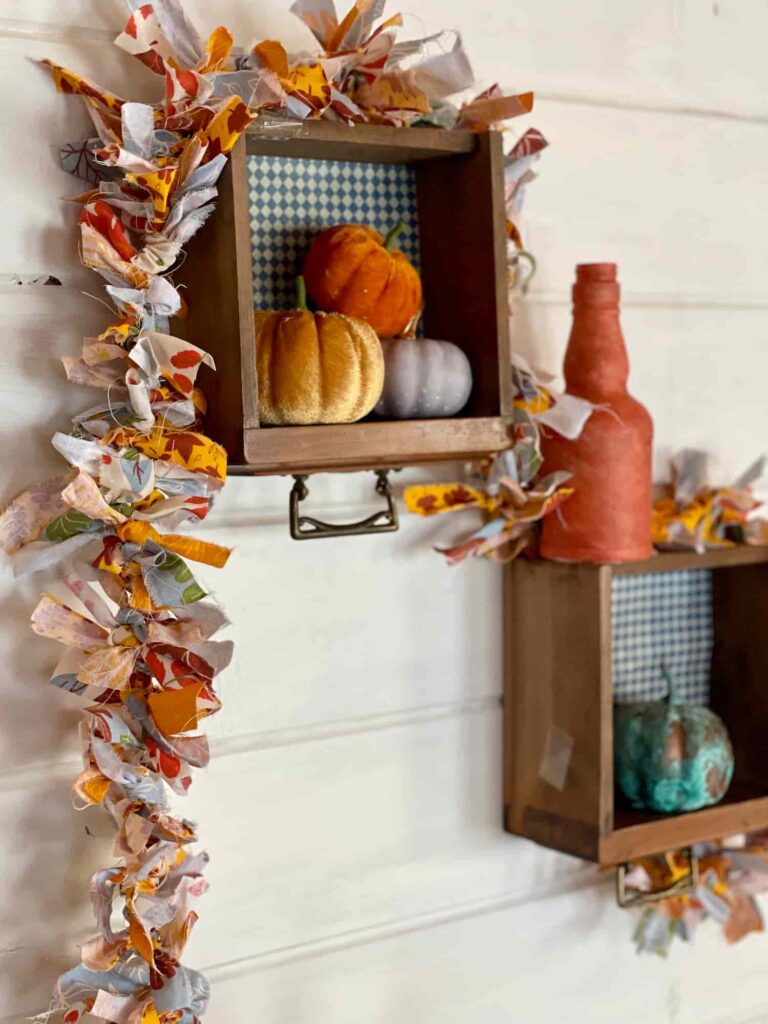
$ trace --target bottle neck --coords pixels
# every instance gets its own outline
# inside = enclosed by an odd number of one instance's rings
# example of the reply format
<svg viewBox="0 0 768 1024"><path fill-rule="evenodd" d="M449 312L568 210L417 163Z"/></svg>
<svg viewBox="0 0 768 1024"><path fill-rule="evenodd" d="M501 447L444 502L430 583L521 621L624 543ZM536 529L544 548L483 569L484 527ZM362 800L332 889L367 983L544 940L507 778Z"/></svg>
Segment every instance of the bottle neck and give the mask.
<svg viewBox="0 0 768 1024"><path fill-rule="evenodd" d="M619 319L619 285L614 281L577 281L573 289L573 323L564 365L565 379L569 392L598 403L626 392L629 370L629 362Z"/></svg>

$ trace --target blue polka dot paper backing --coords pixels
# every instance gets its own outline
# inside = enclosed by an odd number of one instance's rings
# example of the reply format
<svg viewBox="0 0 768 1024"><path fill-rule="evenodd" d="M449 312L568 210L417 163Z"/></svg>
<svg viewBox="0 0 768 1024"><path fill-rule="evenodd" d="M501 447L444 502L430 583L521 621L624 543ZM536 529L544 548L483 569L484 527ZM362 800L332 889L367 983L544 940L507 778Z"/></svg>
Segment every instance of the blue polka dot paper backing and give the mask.
<svg viewBox="0 0 768 1024"><path fill-rule="evenodd" d="M396 245L419 267L419 241L415 171L406 165L374 164L261 156L248 156L249 207L255 308L289 309L295 306L295 281L314 234L325 228L344 223L368 224L385 234L401 219L406 226Z"/></svg>
<svg viewBox="0 0 768 1024"><path fill-rule="evenodd" d="M612 659L614 698L619 701L660 699L666 695L667 687L661 675L661 664L665 665L676 682L680 700L705 705L709 697L710 665L713 642L711 570L694 570L631 576L615 576L612 581Z"/></svg>

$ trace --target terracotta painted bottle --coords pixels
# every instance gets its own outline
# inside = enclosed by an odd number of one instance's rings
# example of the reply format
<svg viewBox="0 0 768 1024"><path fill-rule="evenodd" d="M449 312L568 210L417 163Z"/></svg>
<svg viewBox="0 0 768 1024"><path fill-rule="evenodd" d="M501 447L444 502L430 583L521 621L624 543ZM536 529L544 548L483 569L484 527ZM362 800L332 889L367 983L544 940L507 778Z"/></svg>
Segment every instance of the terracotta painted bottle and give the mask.
<svg viewBox="0 0 768 1024"><path fill-rule="evenodd" d="M651 532L653 423L649 414L627 391L629 362L619 321L619 286L614 263L578 265L573 294L573 324L564 363L567 392L601 406L590 417L579 439L572 442L550 432L543 445L545 471L566 470L573 474L574 495L543 522L541 553L544 558L605 563L645 559L652 554Z"/></svg>

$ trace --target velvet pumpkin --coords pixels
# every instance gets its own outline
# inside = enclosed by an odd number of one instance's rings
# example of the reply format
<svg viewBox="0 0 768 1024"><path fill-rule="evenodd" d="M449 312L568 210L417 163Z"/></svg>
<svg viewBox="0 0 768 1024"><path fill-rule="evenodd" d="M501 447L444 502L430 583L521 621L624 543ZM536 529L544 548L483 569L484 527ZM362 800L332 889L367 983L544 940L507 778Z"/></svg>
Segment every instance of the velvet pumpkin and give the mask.
<svg viewBox="0 0 768 1024"><path fill-rule="evenodd" d="M733 774L734 758L729 736L721 719L707 707L682 703L676 700L672 682L667 700L617 704L614 713L614 751L616 783L634 807L668 813L691 811L717 803L726 793Z"/></svg>
<svg viewBox="0 0 768 1024"><path fill-rule="evenodd" d="M260 422L271 425L348 423L361 419L373 409L382 391L384 376L384 364L380 342L374 330L364 321L338 313L313 313L306 309L304 287L300 283L297 308L289 312L254 310L259 409Z"/></svg>
<svg viewBox="0 0 768 1024"><path fill-rule="evenodd" d="M406 419L447 417L455 414L467 404L472 387L472 373L469 361L463 351L452 342L421 338L382 339L385 367L384 389L375 409L376 414L385 418Z"/></svg>
<svg viewBox="0 0 768 1024"><path fill-rule="evenodd" d="M417 317L422 307L422 288L419 274L402 252L392 247L404 226L401 222L385 237L371 227L355 224L332 227L321 232L314 239L304 265L304 274L309 294L318 307L327 311L339 312L365 320L381 337L401 335Z"/></svg>

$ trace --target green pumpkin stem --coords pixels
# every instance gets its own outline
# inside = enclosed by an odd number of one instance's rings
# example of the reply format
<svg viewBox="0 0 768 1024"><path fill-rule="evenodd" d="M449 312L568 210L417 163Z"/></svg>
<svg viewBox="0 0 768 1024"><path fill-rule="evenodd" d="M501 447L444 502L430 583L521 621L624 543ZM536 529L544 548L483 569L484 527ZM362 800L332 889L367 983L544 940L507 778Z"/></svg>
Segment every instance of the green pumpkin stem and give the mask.
<svg viewBox="0 0 768 1024"><path fill-rule="evenodd" d="M677 685L671 674L664 663L661 664L661 674L667 685L667 693L664 699L667 704L675 704L680 703L678 699Z"/></svg>
<svg viewBox="0 0 768 1024"><path fill-rule="evenodd" d="M296 279L296 308L299 310L307 310L307 293L305 281L303 276L299 275Z"/></svg>
<svg viewBox="0 0 768 1024"><path fill-rule="evenodd" d="M388 251L391 251L397 239L405 228L405 222L401 219L390 231L387 235L383 243L383 248Z"/></svg>
<svg viewBox="0 0 768 1024"><path fill-rule="evenodd" d="M533 254L524 248L515 252L518 262L522 260L528 264L528 272L526 276L521 275L520 292L524 295L526 295L530 286L531 282L537 271L537 261Z"/></svg>

